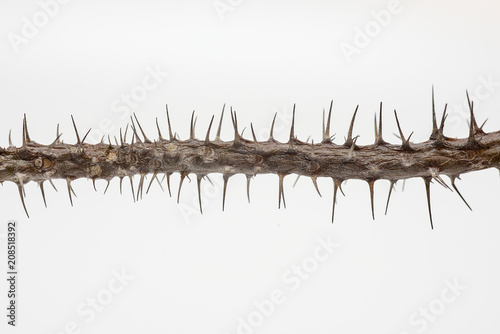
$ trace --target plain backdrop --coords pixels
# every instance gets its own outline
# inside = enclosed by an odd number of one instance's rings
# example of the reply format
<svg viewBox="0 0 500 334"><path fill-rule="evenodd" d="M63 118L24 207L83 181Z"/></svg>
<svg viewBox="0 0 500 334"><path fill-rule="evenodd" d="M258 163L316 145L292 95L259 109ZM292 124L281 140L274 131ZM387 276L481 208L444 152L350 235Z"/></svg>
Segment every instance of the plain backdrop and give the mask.
<svg viewBox="0 0 500 334"><path fill-rule="evenodd" d="M73 182L77 196L71 208L63 180L54 180L59 192L46 185L48 208L44 207L37 184L26 184L26 201L31 218L26 218L15 185L7 182L0 189L0 258L6 263L6 228L9 218L18 221L18 327L6 326L7 280L0 283L2 333L285 333L497 333L500 291L498 283L500 178L496 169L464 175L458 185L474 211L470 212L457 195L433 182L431 193L435 229L430 229L423 180L415 179L397 183L387 215L383 215L390 182L380 181L375 184L375 222L371 217L368 184L353 179L342 185L346 196L338 196L335 223L330 223L333 189L331 179L318 179L322 197L318 196L311 181L301 177L294 188L295 174L285 177L286 209L278 209L278 176L260 174L251 183L251 205L246 202L246 178L241 174L230 179L225 209L222 213L222 175L214 175L202 186L204 214L198 212L195 176L185 182L178 205L176 199L179 175L172 176L172 198L155 183L145 197L134 204L127 179L120 196L118 179L113 180L105 196L106 181L97 182L97 193L88 179ZM468 121L464 90L471 92L479 122L489 119L483 130L494 131L500 129L500 47L498 41L500 5L494 0L467 1L431 0L370 1L220 0L194 1L40 1L3 1L0 5L0 146L7 146L10 129L14 145L21 146L23 113L27 115L31 138L47 145L55 139L58 122L65 142L76 142L69 115L73 115L82 136L90 127L89 144L118 135L134 111L150 138L156 138L155 118L166 135L165 103L169 106L173 128L180 138L188 138L191 111L197 111L196 137L203 138L212 115L218 118L224 103L237 111L240 128L248 139L251 121L260 140L267 140L272 119L277 112L275 137L282 142L288 139L292 107L296 104L296 132L299 139L321 141L322 112L334 100L332 128L337 143L343 143L353 111L360 104L354 131L360 145L374 141L373 119L380 102L384 102L384 140L398 143L393 110L397 109L403 130L415 142L426 141L431 131L431 86L435 87L438 118L448 102L447 137L467 137ZM232 141L231 121L227 112L221 138Z"/></svg>

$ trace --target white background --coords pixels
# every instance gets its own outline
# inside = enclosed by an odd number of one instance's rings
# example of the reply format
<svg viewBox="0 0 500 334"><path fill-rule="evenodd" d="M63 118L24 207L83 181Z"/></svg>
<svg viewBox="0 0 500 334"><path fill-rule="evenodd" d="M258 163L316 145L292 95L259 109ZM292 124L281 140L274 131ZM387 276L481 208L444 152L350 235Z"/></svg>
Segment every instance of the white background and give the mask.
<svg viewBox="0 0 500 334"><path fill-rule="evenodd" d="M78 197L71 208L63 180L55 181L59 193L46 184L48 208L44 207L37 184L26 185L29 220L25 217L14 183L0 186L1 260L6 262L5 229L9 218L19 221L19 309L17 329L7 326L2 306L1 333L131 333L146 332L185 333L497 333L500 329L498 321L500 291L498 210L500 182L497 169L464 175L457 184L475 211L470 212L457 195L433 183L432 200L435 229L430 229L422 179L397 184L387 216L383 216L389 182L380 180L375 186L376 221L372 221L367 183L351 180L343 186L346 196L339 196L335 222L331 225L332 180L320 179L321 199L305 177L293 189L294 175L285 178L286 209L278 210L278 178L273 175L256 176L251 185L252 204L246 203L245 176L230 178L225 212L221 212L221 175L213 175L214 187L204 183L204 215L197 213L196 182L185 182L179 205L156 185L140 202L133 203L128 182L124 182L124 194L120 196L117 178L104 196L105 181L97 182L98 194L88 179L72 183ZM0 6L0 146L7 147L10 128L15 146L21 144L23 112L27 114L31 138L46 145L55 139L56 123L60 123L64 142L75 142L70 115L74 115L82 136L89 128L114 136L128 121L119 117L125 112L136 112L150 138L155 136L155 116L166 135L165 103L169 105L173 127L182 139L188 136L191 110L198 112L197 137L204 137L211 115L218 117L224 103L237 109L240 129L253 123L260 141L266 139L274 112L278 112L276 139L287 140L293 103L297 104L296 129L298 139L320 141L322 111L334 98L333 127L337 143L343 142L355 105L360 104L355 130L359 144L373 143L373 115L384 101L384 139L396 143L393 109L397 108L405 135L414 130L413 141L426 141L431 131L431 86L435 84L438 118L447 102L449 113L445 135L457 138L467 136L466 88L474 98L479 123L487 119L486 132L500 129L500 49L498 41L500 7L495 0L467 1L306 1L75 1L48 6L49 17L37 1L3 1ZM163 73L156 88L123 112L115 113L123 95L139 91L144 78L155 68ZM312 258L319 240L337 242L338 248L319 263ZM264 316L254 304L269 300L274 289L283 292L282 302ZM117 293L108 292L114 273L124 271L133 278ZM93 317L81 313L89 299L98 297L107 304ZM311 273L299 279L300 286L290 283L292 266L305 263ZM223 128L223 140L233 139L228 112ZM7 282L0 283L1 304L6 305ZM341 47L356 47L358 52L347 58ZM458 283L462 288L454 295L445 282ZM179 177L172 176L172 190L176 195ZM39 25L30 31L27 21ZM370 34L363 42L360 31Z"/></svg>

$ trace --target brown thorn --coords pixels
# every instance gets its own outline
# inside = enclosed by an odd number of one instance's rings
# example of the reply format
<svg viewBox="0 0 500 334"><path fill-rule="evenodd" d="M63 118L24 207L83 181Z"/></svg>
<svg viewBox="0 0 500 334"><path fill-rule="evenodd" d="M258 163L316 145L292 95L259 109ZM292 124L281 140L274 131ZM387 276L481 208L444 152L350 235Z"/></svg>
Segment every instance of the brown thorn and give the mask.
<svg viewBox="0 0 500 334"><path fill-rule="evenodd" d="M254 142L255 146L255 150L259 150L259 147L257 139L254 131L253 125L251 122L251 129L252 135Z"/></svg>
<svg viewBox="0 0 500 334"><path fill-rule="evenodd" d="M374 186L375 180L368 182L370 193L370 201L371 205L372 219L375 220L374 211Z"/></svg>
<svg viewBox="0 0 500 334"><path fill-rule="evenodd" d="M334 193L333 197L332 212L332 225L334 221L335 206L336 204L337 190L338 190L340 186L338 181L334 179L332 179L334 183Z"/></svg>
<svg viewBox="0 0 500 334"><path fill-rule="evenodd" d="M18 183L18 189L22 204L25 212L28 218L29 218L29 216L25 203L23 194L24 192L24 186L20 183Z"/></svg>
<svg viewBox="0 0 500 334"><path fill-rule="evenodd" d="M135 113L133 113L133 115L142 134L144 138L144 142L147 143L151 143L151 142L147 137L141 126Z"/></svg>
<svg viewBox="0 0 500 334"><path fill-rule="evenodd" d="M154 172L153 176L147 188L146 194L148 194L149 191L154 180L156 179L158 172ZM161 186L161 183L160 184Z"/></svg>
<svg viewBox="0 0 500 334"><path fill-rule="evenodd" d="M437 139L438 133L437 123L436 118L435 104L434 85L432 85L432 120L433 126L431 134L429 139L433 140L436 139Z"/></svg>
<svg viewBox="0 0 500 334"><path fill-rule="evenodd" d="M432 230L433 228L433 224L431 208L430 193L430 184L431 178L429 177L423 177L424 183L425 183L426 193L428 208L429 216L431 227Z"/></svg>
<svg viewBox="0 0 500 334"><path fill-rule="evenodd" d="M273 136L274 127L277 114L276 112L275 115L274 115L270 131L270 134L269 141L275 141L274 137Z"/></svg>
<svg viewBox="0 0 500 334"><path fill-rule="evenodd" d="M280 173L278 174L279 178L279 204L278 208L282 207L281 206L281 199L283 199L283 204L284 208L286 208L286 204L284 194L283 186L283 182L284 178L286 175L282 173Z"/></svg>
<svg viewBox="0 0 500 334"><path fill-rule="evenodd" d="M314 185L314 186L320 197L322 197L322 196L319 189L317 182L317 176L311 176L311 179Z"/></svg>
<svg viewBox="0 0 500 334"><path fill-rule="evenodd" d="M28 143L32 141L29 135L27 122L26 115L25 113L24 116L24 120L25 136Z"/></svg>
<svg viewBox="0 0 500 334"><path fill-rule="evenodd" d="M224 113L226 104L224 104L222 110L220 119L219 124L216 135L216 137L215 141L219 142L221 141L220 137L222 125Z"/></svg>
<svg viewBox="0 0 500 334"><path fill-rule="evenodd" d="M214 115L213 115L210 122L207 132L205 140L205 143L210 143L210 139L209 138L210 132L214 118Z"/></svg>
<svg viewBox="0 0 500 334"><path fill-rule="evenodd" d="M228 181L228 179L232 176L228 174L223 174L223 182L224 180L223 189L223 198L222 207L222 211L224 211L225 207L225 203L226 193Z"/></svg>
<svg viewBox="0 0 500 334"><path fill-rule="evenodd" d="M121 196L122 194L122 184L124 176L123 178L123 176L119 178L120 180L119 185L120 191Z"/></svg>
<svg viewBox="0 0 500 334"><path fill-rule="evenodd" d="M180 172L180 178L181 176L180 180L178 192L177 203L179 203L181 189L183 182L185 178L188 174L190 172L187 172L183 171L185 172Z"/></svg>
<svg viewBox="0 0 500 334"><path fill-rule="evenodd" d="M51 185L55 190L57 193L58 191L53 182L52 179L49 179L49 181Z"/></svg>
<svg viewBox="0 0 500 334"><path fill-rule="evenodd" d="M73 205L72 194L71 194L72 192L71 181L70 179L66 179L67 183L67 188L70 201L71 205L72 207Z"/></svg>
<svg viewBox="0 0 500 334"><path fill-rule="evenodd" d="M167 185L169 193L169 196L172 197L171 193L170 180L170 175L173 173L167 173L165 174L167 181Z"/></svg>
<svg viewBox="0 0 500 334"><path fill-rule="evenodd" d="M197 183L198 197L199 203L200 213L203 214L202 208L201 195L201 181L204 176L202 175L197 175Z"/></svg>
<svg viewBox="0 0 500 334"><path fill-rule="evenodd" d="M234 111L234 116L233 114L233 110L231 106L230 110L232 121L234 129L234 141L235 143L239 143L241 141L241 137L238 131L238 126L237 122L236 111Z"/></svg>
<svg viewBox="0 0 500 334"><path fill-rule="evenodd" d="M470 110L471 109L473 108L473 101L470 100L468 91L466 89L466 94ZM476 130L479 128L474 117L471 117L471 122L475 131Z"/></svg>
<svg viewBox="0 0 500 334"><path fill-rule="evenodd" d="M156 117L156 125L159 137L160 142L161 141L165 139L162 136L162 132L161 134L160 128L158 122L158 117Z"/></svg>
<svg viewBox="0 0 500 334"><path fill-rule="evenodd" d="M47 206L45 194L43 183L45 181L40 181L42 182L38 182L41 192L45 207L47 208Z"/></svg>
<svg viewBox="0 0 500 334"><path fill-rule="evenodd" d="M249 204L250 202L250 183L252 176L253 175L248 174L246 175L247 179L247 197Z"/></svg>
<svg viewBox="0 0 500 334"><path fill-rule="evenodd" d="M294 104L293 108L292 119L292 123L290 131L289 142L289 149L292 150L293 150L293 145L294 135L295 137L294 132L295 114L295 109L296 105Z"/></svg>
<svg viewBox="0 0 500 334"><path fill-rule="evenodd" d="M385 211L385 215L387 215L388 207L390 200L392 191L394 187L394 186L397 181L392 181L391 179L390 183L390 187L387 200L386 205Z"/></svg>
<svg viewBox="0 0 500 334"><path fill-rule="evenodd" d="M9 130L9 134L8 138L9 142L9 147L13 147L14 146L12 142L11 135L11 130Z"/></svg>
<svg viewBox="0 0 500 334"><path fill-rule="evenodd" d="M382 116L383 104L381 101L380 103L379 118L379 122L378 126L379 126L378 132L378 136L376 144L378 145L382 145L387 144L383 139L382 130Z"/></svg>
<svg viewBox="0 0 500 334"><path fill-rule="evenodd" d="M133 197L134 204L136 201L135 197L135 193L134 186L132 176L129 175L129 177L131 188L132 193Z"/></svg>
<svg viewBox="0 0 500 334"><path fill-rule="evenodd" d="M97 192L96 186L95 181L96 183L96 178L92 178L93 186L94 190Z"/></svg>
<svg viewBox="0 0 500 334"><path fill-rule="evenodd" d="M344 144L344 146L349 147L351 147L353 143L353 139L352 137L355 120L359 106L358 104L354 112L350 125L347 138Z"/></svg>
<svg viewBox="0 0 500 334"><path fill-rule="evenodd" d="M136 196L137 200L139 200L139 193L140 195L140 199L142 200L143 189L144 181L146 175L145 173L141 173L141 175L140 179Z"/></svg>
<svg viewBox="0 0 500 334"><path fill-rule="evenodd" d="M71 116L72 122L73 124L77 139L77 144L81 144L80 138L78 132L73 116L72 114Z"/></svg>
<svg viewBox="0 0 500 334"><path fill-rule="evenodd" d="M106 186L103 194L107 194L106 193L108 189L110 184L110 180L107 180L107 185Z"/></svg>
<svg viewBox="0 0 500 334"><path fill-rule="evenodd" d="M174 138L172 133L172 129L170 120L169 116L168 105L166 105L166 110L167 120L169 131L169 138L171 142Z"/></svg>
<svg viewBox="0 0 500 334"><path fill-rule="evenodd" d="M190 129L190 139L193 140L195 139L195 123L194 119L195 111L193 110L191 118Z"/></svg>
<svg viewBox="0 0 500 334"><path fill-rule="evenodd" d="M129 124L127 124L125 129L124 136L124 142L126 143L127 132L128 130Z"/></svg>
<svg viewBox="0 0 500 334"><path fill-rule="evenodd" d="M323 143L327 142L331 142L330 131L331 116L333 105L333 101L332 99L330 106L327 121L325 130L323 136Z"/></svg>
<svg viewBox="0 0 500 334"><path fill-rule="evenodd" d="M460 192L457 187L455 183L456 176L450 176L450 178L452 186L463 201L469 209L471 212L472 210L472 209Z"/></svg>
<svg viewBox="0 0 500 334"><path fill-rule="evenodd" d="M90 128L85 135L82 140L82 144L83 144L85 140L91 131L91 128ZM109 140L109 136L108 134L108 138Z"/></svg>
<svg viewBox="0 0 500 334"><path fill-rule="evenodd" d="M134 121L132 117L130 117L131 121L132 125L131 123L131 127L132 129L134 134L133 139L135 135L135 137L138 143L143 143L139 136L138 137L138 133L137 133ZM133 145L133 140L132 143Z"/></svg>

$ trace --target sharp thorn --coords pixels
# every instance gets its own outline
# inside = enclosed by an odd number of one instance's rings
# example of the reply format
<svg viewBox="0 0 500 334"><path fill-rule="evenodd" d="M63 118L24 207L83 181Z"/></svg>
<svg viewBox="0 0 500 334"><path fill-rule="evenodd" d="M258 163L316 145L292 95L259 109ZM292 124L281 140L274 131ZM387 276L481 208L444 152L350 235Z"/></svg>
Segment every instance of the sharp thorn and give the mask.
<svg viewBox="0 0 500 334"><path fill-rule="evenodd" d="M66 179L67 183L67 188L70 201L71 205L72 206L73 206L72 193L71 181L70 179Z"/></svg>
<svg viewBox="0 0 500 334"><path fill-rule="evenodd" d="M24 116L24 120L25 136L28 143L32 141L29 135L27 122L26 115L25 113Z"/></svg>
<svg viewBox="0 0 500 334"><path fill-rule="evenodd" d="M120 191L120 195L122 195L122 186L123 178L125 177L121 177L119 178L120 180L119 185Z"/></svg>
<svg viewBox="0 0 500 334"><path fill-rule="evenodd" d="M247 197L249 204L250 202L250 183L252 176L253 175L248 174L246 175L247 179Z"/></svg>
<svg viewBox="0 0 500 334"><path fill-rule="evenodd" d="M270 131L270 134L269 141L275 141L273 135L275 122L277 114L276 112L275 115L274 115Z"/></svg>
<svg viewBox="0 0 500 334"><path fill-rule="evenodd" d="M424 177L423 179L425 184L427 201L428 207L429 216L431 227L432 230L433 228L433 222L431 209L430 192L430 184L431 178L429 177Z"/></svg>
<svg viewBox="0 0 500 334"><path fill-rule="evenodd" d="M162 136L162 132L161 134L160 128L158 122L158 117L156 117L156 125L159 137L160 142L161 141L165 139Z"/></svg>
<svg viewBox="0 0 500 334"><path fill-rule="evenodd" d="M42 182L38 182L41 192L45 207L47 208L47 206L45 194L44 187L43 185L44 181L40 181Z"/></svg>
<svg viewBox="0 0 500 334"><path fill-rule="evenodd" d="M167 104L166 106L166 110L167 120L169 131L169 138L171 142L174 138L173 134L172 133L172 129L169 115L168 106Z"/></svg>
<svg viewBox="0 0 500 334"><path fill-rule="evenodd" d="M25 212L28 218L29 218L29 216L25 203L23 194L24 192L24 187L20 182L18 185L18 189L22 204Z"/></svg>
<svg viewBox="0 0 500 334"><path fill-rule="evenodd" d="M330 129L331 117L333 105L333 101L332 99L330 106L327 121L325 131L323 137L323 142L331 142Z"/></svg>
<svg viewBox="0 0 500 334"><path fill-rule="evenodd" d="M132 176L129 176L130 183L131 187L132 194L133 196L133 200L135 204L136 201L135 197L135 193L134 186Z"/></svg>
<svg viewBox="0 0 500 334"><path fill-rule="evenodd" d="M358 104L354 112L350 125L348 132L347 138L344 144L344 146L349 147L351 147L353 143L353 136L352 138L353 133L353 129L355 121L356 116L358 111L359 106Z"/></svg>
<svg viewBox="0 0 500 334"><path fill-rule="evenodd" d="M372 219L375 220L374 211L374 185L375 181L373 180L368 182L370 193L370 200L372 216Z"/></svg>
<svg viewBox="0 0 500 334"><path fill-rule="evenodd" d="M279 178L279 204L278 208L282 207L281 206L281 199L283 200L283 204L284 208L286 208L286 204L284 195L283 182L285 175L285 174L280 173L278 174Z"/></svg>
<svg viewBox="0 0 500 334"><path fill-rule="evenodd" d="M338 190L340 186L338 181L334 179L333 178L334 186L333 202L332 207L332 225L334 221L335 207L336 203L337 191Z"/></svg>
<svg viewBox="0 0 500 334"><path fill-rule="evenodd" d="M97 192L96 185L95 181L96 183L96 178L94 178L92 179L93 185L93 187L96 192Z"/></svg>
<svg viewBox="0 0 500 334"><path fill-rule="evenodd" d="M252 135L254 142L255 146L255 150L259 150L259 147L257 139L254 131L253 125L251 122L251 129Z"/></svg>
<svg viewBox="0 0 500 334"><path fill-rule="evenodd" d="M316 190L320 197L322 197L322 196L319 189L317 182L317 176L312 176L311 179L313 183Z"/></svg>
<svg viewBox="0 0 500 334"><path fill-rule="evenodd" d="M194 119L195 111L193 110L191 118L190 129L190 139L193 140L195 139L195 123Z"/></svg>
<svg viewBox="0 0 500 334"><path fill-rule="evenodd" d="M201 181L204 176L202 175L197 175L197 183L198 197L199 203L200 213L203 214L202 208L201 195Z"/></svg>
<svg viewBox="0 0 500 334"><path fill-rule="evenodd" d="M149 191L153 182L157 177L158 172L154 172L153 177L151 179L147 188L146 194L148 194ZM160 184L161 186L161 183Z"/></svg>
<svg viewBox="0 0 500 334"><path fill-rule="evenodd" d="M78 132L73 116L71 115L72 122L73 124L77 139L77 144L81 144L80 138Z"/></svg>
<svg viewBox="0 0 500 334"><path fill-rule="evenodd" d="M178 191L177 203L179 203L181 190L182 185L185 178L188 174L188 172L181 172L180 175L180 181ZM168 182L168 177L167 180Z"/></svg>
<svg viewBox="0 0 500 334"><path fill-rule="evenodd" d="M11 135L11 130L9 130L9 134L8 138L9 142L9 147L13 147L14 146L12 142Z"/></svg>
<svg viewBox="0 0 500 334"><path fill-rule="evenodd" d="M387 200L385 210L385 215L387 215L388 207L390 200L391 196L394 186L397 181L392 181L391 179L390 184L390 186Z"/></svg>
<svg viewBox="0 0 500 334"><path fill-rule="evenodd" d="M295 187L301 176L302 175L297 175L297 176L292 186L293 187Z"/></svg>
<svg viewBox="0 0 500 334"><path fill-rule="evenodd" d="M434 86L432 86L432 121L433 125L432 132L429 139L433 139L431 140L437 139L438 133L437 123L436 118L435 103Z"/></svg>
<svg viewBox="0 0 500 334"><path fill-rule="evenodd" d="M107 180L107 185L106 186L103 194L107 194L106 193L108 189L110 184L110 180Z"/></svg>
<svg viewBox="0 0 500 334"><path fill-rule="evenodd" d="M452 186L463 201L469 209L471 212L472 210L472 209L468 203L462 195L460 191L458 189L455 183L455 181L456 177L454 176L450 178Z"/></svg>
<svg viewBox="0 0 500 334"><path fill-rule="evenodd" d="M49 181L49 182L56 192L58 192L58 191L53 182L50 178Z"/></svg>
<svg viewBox="0 0 500 334"><path fill-rule="evenodd" d="M222 110L220 119L219 124L216 135L216 137L215 141L220 142L221 140L220 136L221 132L222 125L224 113L226 104L224 104Z"/></svg>
<svg viewBox="0 0 500 334"><path fill-rule="evenodd" d="M151 143L151 142L147 137L144 131L143 130L142 126L141 126L135 113L133 113L133 115L142 134L144 138L144 142L147 143Z"/></svg>
<svg viewBox="0 0 500 334"><path fill-rule="evenodd" d="M173 173L167 173L165 174L167 181L167 185L169 193L169 196L172 197L171 193L170 180L170 175Z"/></svg>
<svg viewBox="0 0 500 334"><path fill-rule="evenodd" d="M140 196L141 201L142 199L143 190L144 180L146 175L145 173L141 173L141 175L140 179L136 196L138 202L139 198L139 194Z"/></svg>
<svg viewBox="0 0 500 334"><path fill-rule="evenodd" d="M231 175L227 174L223 174L223 182L224 180L223 189L223 199L222 206L222 210L223 212L225 208L225 204L226 192L227 188L228 180Z"/></svg>
<svg viewBox="0 0 500 334"><path fill-rule="evenodd" d="M210 143L210 141L209 137L211 128L213 123L214 117L215 116L212 116L207 132L205 140L205 143Z"/></svg>
<svg viewBox="0 0 500 334"><path fill-rule="evenodd" d="M293 148L293 142L295 134L294 133L295 115L295 103L293 107L292 118L292 123L290 131L289 140L289 149L292 150Z"/></svg>

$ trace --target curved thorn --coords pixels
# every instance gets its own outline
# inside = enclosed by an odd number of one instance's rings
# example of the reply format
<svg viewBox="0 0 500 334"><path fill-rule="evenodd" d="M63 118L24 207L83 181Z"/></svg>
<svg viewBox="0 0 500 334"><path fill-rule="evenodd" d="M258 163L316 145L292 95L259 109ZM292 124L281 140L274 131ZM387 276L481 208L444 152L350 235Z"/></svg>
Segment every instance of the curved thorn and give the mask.
<svg viewBox="0 0 500 334"><path fill-rule="evenodd" d="M124 176L123 178L123 176L119 178L120 180L119 185L120 191L120 195L122 195L122 184Z"/></svg>
<svg viewBox="0 0 500 334"><path fill-rule="evenodd" d="M274 129L275 122L277 114L276 112L275 115L274 115L270 131L270 135L269 139L270 141L274 141L273 133Z"/></svg>
<svg viewBox="0 0 500 334"><path fill-rule="evenodd" d="M52 179L49 179L49 181L51 185L54 189L57 193L58 191L53 182Z"/></svg>
<svg viewBox="0 0 500 334"><path fill-rule="evenodd" d="M250 183L252 176L253 175L248 174L246 175L247 179L247 195L248 201L250 204Z"/></svg>
<svg viewBox="0 0 500 334"><path fill-rule="evenodd" d="M167 173L165 174L167 181L167 185L169 193L169 196L172 197L171 193L170 180L170 175L173 173Z"/></svg>
<svg viewBox="0 0 500 334"><path fill-rule="evenodd" d="M251 122L251 129L252 135L254 142L255 146L255 150L258 150L259 148L258 142L254 131L253 125Z"/></svg>
<svg viewBox="0 0 500 334"><path fill-rule="evenodd" d="M210 132L214 118L214 115L213 115L210 122L207 132L205 140L205 143L210 143L210 139L209 138Z"/></svg>
<svg viewBox="0 0 500 334"><path fill-rule="evenodd" d="M96 183L96 178L92 178L93 186L94 190L97 192L96 186L95 181Z"/></svg>
<svg viewBox="0 0 500 334"><path fill-rule="evenodd" d="M20 183L18 183L18 189L22 204L25 212L28 218L29 218L29 216L25 203L23 194L24 192L24 186Z"/></svg>
<svg viewBox="0 0 500 334"><path fill-rule="evenodd" d="M320 197L322 197L322 196L319 189L317 182L317 176L312 176L311 179L313 183L316 190Z"/></svg>
<svg viewBox="0 0 500 334"><path fill-rule="evenodd" d="M191 118L190 129L190 138L191 140L195 139L195 126L194 119L195 111L193 110Z"/></svg>
<svg viewBox="0 0 500 334"><path fill-rule="evenodd" d="M348 132L348 135L346 140L344 144L344 146L348 147L352 146L353 142L353 138L352 137L355 120L359 106L360 105L357 105L352 118Z"/></svg>

